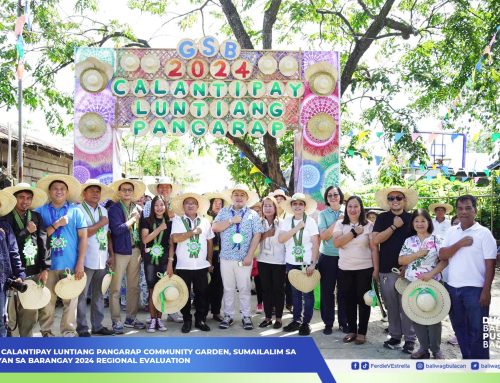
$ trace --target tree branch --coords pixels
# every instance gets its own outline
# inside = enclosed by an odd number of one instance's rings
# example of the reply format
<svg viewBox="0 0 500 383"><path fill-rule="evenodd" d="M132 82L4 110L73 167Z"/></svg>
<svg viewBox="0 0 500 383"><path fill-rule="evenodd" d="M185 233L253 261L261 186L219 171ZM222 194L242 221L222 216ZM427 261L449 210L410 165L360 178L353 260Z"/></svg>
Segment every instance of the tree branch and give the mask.
<svg viewBox="0 0 500 383"><path fill-rule="evenodd" d="M238 42L242 48L247 49L254 49L253 44L243 24L240 16L236 8L231 0L220 0L221 6L222 4L222 9L231 28Z"/></svg>
<svg viewBox="0 0 500 383"><path fill-rule="evenodd" d="M357 0L358 4L362 7L364 11L370 18L374 19L375 17L371 11L368 7L362 0Z"/></svg>
<svg viewBox="0 0 500 383"><path fill-rule="evenodd" d="M269 6L266 10L264 14L262 34L263 38L263 49L271 49L272 45L272 32L274 24L275 24L278 12L281 5L281 0L272 0Z"/></svg>

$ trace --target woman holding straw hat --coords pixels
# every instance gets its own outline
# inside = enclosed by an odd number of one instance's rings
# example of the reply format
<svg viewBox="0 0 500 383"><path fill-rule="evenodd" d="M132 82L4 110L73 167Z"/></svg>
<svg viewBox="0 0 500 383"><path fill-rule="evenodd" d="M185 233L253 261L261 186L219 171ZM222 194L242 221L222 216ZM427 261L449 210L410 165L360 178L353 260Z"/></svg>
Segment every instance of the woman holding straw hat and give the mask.
<svg viewBox="0 0 500 383"><path fill-rule="evenodd" d="M315 221L308 216L316 211L317 203L311 198L301 193L295 193L291 199L282 204L283 209L291 216L285 219L281 228L278 239L280 243L285 244L286 250L286 269L288 273L291 270L305 268L307 276L311 276L315 269L318 260L319 250L319 234L318 227ZM283 328L285 332L291 332L299 330L299 335L309 335L311 331L309 324L313 314L314 298L314 291L304 293L292 286L293 304L293 321Z"/></svg>
<svg viewBox="0 0 500 383"><path fill-rule="evenodd" d="M410 236L405 240L398 259L400 265L406 266L405 278L411 282L418 280L428 281L429 279L441 280L440 272L447 266L448 261L439 261L439 249L442 244L442 240L440 236L432 234L434 229L432 220L428 212L423 209L416 209L411 216ZM445 359L440 349L442 327L440 322L430 325L419 324L414 321L413 324L421 347L410 355L412 359L427 359L430 357L429 348L435 359Z"/></svg>
<svg viewBox="0 0 500 383"><path fill-rule="evenodd" d="M335 224L333 235L334 244L339 250L339 280L340 288L345 293L346 310L348 326L348 333L342 340L346 343L365 344L371 308L365 304L363 297L366 292L371 289L372 280L378 278L378 248L371 243L371 235L374 225L366 219L365 213L362 201L358 196L352 196L347 199L344 217ZM359 318L356 317L359 311Z"/></svg>
<svg viewBox="0 0 500 383"><path fill-rule="evenodd" d="M320 233L320 256L318 264L318 270L321 274L320 287L320 307L321 317L325 325L323 332L326 336L331 334L335 317L335 298L334 294L337 283L337 304L339 329L344 332L347 332L347 320L345 311L345 300L342 292L338 284L339 272L339 250L335 245L332 237L334 228L337 221L343 217L340 208L344 201L344 195L341 189L336 186L330 186L325 190L324 199L327 208L320 213L318 225Z"/></svg>
<svg viewBox="0 0 500 383"><path fill-rule="evenodd" d="M274 308L276 318L273 328L278 329L282 327L282 317L284 305L285 293L284 286L285 288L286 267L285 262L285 245L279 242L278 238L280 231L281 223L277 216L278 212L278 204L274 197L268 196L263 199L262 206L262 211L263 215L262 222L265 232L262 234L258 257L257 256L258 267L262 288L265 318L258 327L264 328L272 325L272 316Z"/></svg>
<svg viewBox="0 0 500 383"><path fill-rule="evenodd" d="M167 266L167 260L169 256L169 246L172 224L169 218L167 208L167 203L165 198L159 194L153 198L151 205L152 209L150 216L141 223L141 232L142 242L145 246L144 259L143 257L145 275L149 293L149 311L151 318L146 331L153 334L156 330L163 331L167 330L161 319L162 313L156 309L153 303L152 297L154 286L160 279L158 275L165 273Z"/></svg>

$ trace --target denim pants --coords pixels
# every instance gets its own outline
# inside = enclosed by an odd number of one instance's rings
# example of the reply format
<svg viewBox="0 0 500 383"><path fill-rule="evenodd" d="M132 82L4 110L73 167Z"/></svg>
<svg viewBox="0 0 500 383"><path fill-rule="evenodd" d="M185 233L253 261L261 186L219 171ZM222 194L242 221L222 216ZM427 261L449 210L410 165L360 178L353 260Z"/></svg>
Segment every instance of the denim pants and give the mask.
<svg viewBox="0 0 500 383"><path fill-rule="evenodd" d="M481 287L467 287L456 288L446 284L451 300L451 304L450 317L461 351L463 359L489 359L489 339L487 336L483 340L483 318L489 316L489 307L481 307L479 301L482 289ZM484 347L485 343L488 347Z"/></svg>
<svg viewBox="0 0 500 383"><path fill-rule="evenodd" d="M292 286L293 310L293 321L300 322L305 324L309 324L311 320L313 315L314 299L314 290L308 293L304 293L298 290ZM301 266L299 265L286 264L287 272L293 269L301 270ZM303 307L305 309L302 316L302 311Z"/></svg>
<svg viewBox="0 0 500 383"><path fill-rule="evenodd" d="M326 327L332 327L335 319L335 289L337 286L337 300L338 320L339 326L345 326L347 322L345 295L344 291L341 288L339 281L339 274L340 270L338 266L339 257L320 254L318 265L318 270L321 274L320 285L320 307L321 317Z"/></svg>
<svg viewBox="0 0 500 383"><path fill-rule="evenodd" d="M0 337L7 337L6 318L6 293L3 288L4 287L0 286Z"/></svg>

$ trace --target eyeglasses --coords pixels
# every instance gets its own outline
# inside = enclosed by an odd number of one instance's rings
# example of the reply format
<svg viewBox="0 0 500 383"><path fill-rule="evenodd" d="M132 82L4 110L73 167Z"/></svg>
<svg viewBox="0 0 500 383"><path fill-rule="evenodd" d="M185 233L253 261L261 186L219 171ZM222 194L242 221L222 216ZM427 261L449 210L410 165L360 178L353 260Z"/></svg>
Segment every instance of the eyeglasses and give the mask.
<svg viewBox="0 0 500 383"><path fill-rule="evenodd" d="M397 201L401 201L405 199L405 197L399 196L389 196L388 195L387 200L391 202L395 200Z"/></svg>
<svg viewBox="0 0 500 383"><path fill-rule="evenodd" d="M327 194L327 198L336 198L340 196L340 194L336 193L334 194Z"/></svg>
<svg viewBox="0 0 500 383"><path fill-rule="evenodd" d="M127 189L121 188L120 191L124 193L133 193L134 191L134 189L125 188Z"/></svg>

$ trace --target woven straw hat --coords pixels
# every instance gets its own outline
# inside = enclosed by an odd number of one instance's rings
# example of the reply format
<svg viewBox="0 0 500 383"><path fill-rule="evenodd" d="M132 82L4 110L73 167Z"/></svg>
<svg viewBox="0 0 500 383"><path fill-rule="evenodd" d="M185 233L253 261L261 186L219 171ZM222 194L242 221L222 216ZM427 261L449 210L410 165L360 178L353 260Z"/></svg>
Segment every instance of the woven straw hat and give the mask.
<svg viewBox="0 0 500 383"><path fill-rule="evenodd" d="M83 61L76 64L75 69L75 74L80 80L81 86L87 91L93 93L101 92L107 85L113 76L114 71L111 65L101 61L94 57L89 57Z"/></svg>
<svg viewBox="0 0 500 383"><path fill-rule="evenodd" d="M335 132L336 128L336 124L334 118L330 114L324 113L319 113L310 118L307 124L307 128L311 136L319 141L325 141L332 137Z"/></svg>
<svg viewBox="0 0 500 383"><path fill-rule="evenodd" d="M336 87L338 79L338 73L336 69L330 63L323 61L312 65L306 69L305 74L305 79L309 82L309 86L312 92L318 95L323 96L331 95Z"/></svg>
<svg viewBox="0 0 500 383"><path fill-rule="evenodd" d="M429 211L434 213L436 208L438 208L440 207L445 209L446 210L445 214L449 214L453 211L453 207L451 204L445 203L435 203L429 205Z"/></svg>
<svg viewBox="0 0 500 383"><path fill-rule="evenodd" d="M309 278L305 271L299 270L297 269L293 269L288 272L288 278L292 286L298 290L305 293L311 292L320 282L321 275L318 270L314 270L313 274Z"/></svg>
<svg viewBox="0 0 500 383"><path fill-rule="evenodd" d="M401 278L401 277L397 279L395 283L395 289L396 289L398 293L402 295L407 287L410 283L406 278Z"/></svg>
<svg viewBox="0 0 500 383"><path fill-rule="evenodd" d="M226 189L223 193L226 197L227 200L232 201L232 193L237 190L246 192L248 199L246 205L247 206L249 207L254 205L259 201L259 197L257 193L254 191L249 189L247 185L243 184L237 184L232 188Z"/></svg>
<svg viewBox="0 0 500 383"><path fill-rule="evenodd" d="M16 193L22 191L29 191L33 193L33 197L30 209L34 209L45 204L48 198L47 194L41 189L36 187L32 187L29 183L20 183L15 186L8 187L4 189L4 192L14 195Z"/></svg>
<svg viewBox="0 0 500 383"><path fill-rule="evenodd" d="M83 202L83 193L88 187L93 186L97 186L101 188L101 198L99 202L102 202L108 199L112 199L114 193L112 189L106 185L102 184L99 180L95 179L88 179L85 183L81 185L81 190L78 202Z"/></svg>
<svg viewBox="0 0 500 383"><path fill-rule="evenodd" d="M130 179L119 179L110 184L109 186L112 190L114 195L113 196L113 200L117 200L119 199L118 194L118 190L120 186L124 183L129 183L133 185L134 187L134 193L132 198L133 202L138 200L144 195L146 190L146 186L142 181Z"/></svg>
<svg viewBox="0 0 500 383"><path fill-rule="evenodd" d="M157 187L160 185L164 184L171 185L172 189L171 195L174 196L178 194L181 190L181 185L174 183L170 177L159 177L155 183L149 184L147 185L148 189L153 195L157 195L158 194Z"/></svg>
<svg viewBox="0 0 500 383"><path fill-rule="evenodd" d="M25 280L24 283L28 286L27 290L23 293L19 292L18 295L20 302L24 309L31 310L37 310L42 308L46 306L50 301L51 297L51 293L49 289L45 286L43 284L39 284L32 280Z"/></svg>
<svg viewBox="0 0 500 383"><path fill-rule="evenodd" d="M209 199L204 196L197 193L187 192L173 198L172 201L172 210L178 215L182 217L185 213L184 212L183 203L185 199L189 198L193 198L198 201L198 205L197 214L200 216L204 216L207 212L210 207L210 203Z"/></svg>
<svg viewBox="0 0 500 383"><path fill-rule="evenodd" d="M430 325L438 323L444 319L449 313L451 305L450 297L445 287L440 283L432 279L428 281L417 280L409 284L402 294L402 307L408 318L416 323L424 325Z"/></svg>
<svg viewBox="0 0 500 383"><path fill-rule="evenodd" d="M295 201L304 201L306 205L305 208L305 214L309 215L315 212L317 208L317 202L310 197L302 193L296 193L291 197L281 203L280 206L286 213L293 216L294 214L291 204Z"/></svg>
<svg viewBox="0 0 500 383"><path fill-rule="evenodd" d="M272 55L266 54L261 57L258 62L258 67L261 72L267 75L272 74L277 71L276 70L278 65L276 60Z"/></svg>
<svg viewBox="0 0 500 383"><path fill-rule="evenodd" d="M112 270L109 270L105 276L103 278L101 286L101 291L103 295L105 295L109 288L111 283L113 274Z"/></svg>
<svg viewBox="0 0 500 383"><path fill-rule="evenodd" d="M130 53L126 53L121 57L120 64L121 66L125 71L132 72L136 71L139 68L140 64L140 59L134 54Z"/></svg>
<svg viewBox="0 0 500 383"><path fill-rule="evenodd" d="M189 292L187 286L183 280L183 279L176 275L169 277L165 274L154 286L152 298L155 308L163 313L170 314L180 311L186 304L189 297Z"/></svg>
<svg viewBox="0 0 500 383"><path fill-rule="evenodd" d="M227 199L227 196L221 192L207 192L209 193L204 193L203 196L207 198L210 202L213 199L221 199L223 202L223 207L229 207L231 204L232 203L230 199Z"/></svg>
<svg viewBox="0 0 500 383"><path fill-rule="evenodd" d="M49 196L49 186L55 181L60 181L66 184L68 188L68 193L67 200L71 202L77 202L79 198L81 185L79 181L74 177L70 175L58 174L52 174L44 177L40 179L37 183L37 187L41 189Z"/></svg>
<svg viewBox="0 0 500 383"><path fill-rule="evenodd" d="M279 65L279 70L283 75L288 77L294 75L298 70L298 63L294 56L285 56L280 60Z"/></svg>
<svg viewBox="0 0 500 383"><path fill-rule="evenodd" d="M364 294L363 299L366 305L373 307L379 304L378 299L376 295L376 292L372 289L370 290L369 290Z"/></svg>
<svg viewBox="0 0 500 383"><path fill-rule="evenodd" d="M416 206L418 199L418 195L414 190L399 186L392 186L385 188L381 189L375 193L375 200L380 207L387 211L391 209L390 208L387 200L387 196L392 192L399 192L405 195L406 199L406 204L404 210L408 211L412 209Z"/></svg>
<svg viewBox="0 0 500 383"><path fill-rule="evenodd" d="M82 115L79 120L78 124L78 128L80 132L85 138L92 139L96 139L102 136L106 131L106 124L102 116L97 113L89 112Z"/></svg>
<svg viewBox="0 0 500 383"><path fill-rule="evenodd" d="M158 57L156 55L152 54L146 54L148 55L144 55L141 59L141 67L144 72L152 74L156 73L159 70L160 66L160 61Z"/></svg>
<svg viewBox="0 0 500 383"><path fill-rule="evenodd" d="M75 280L75 275L71 273L68 267L65 271L67 275L66 277L58 281L55 287L55 291L56 295L62 299L72 299L77 297L81 294L84 289L86 285L87 277L85 273L83 277L79 280Z"/></svg>
<svg viewBox="0 0 500 383"><path fill-rule="evenodd" d="M2 190L0 190L0 216L2 216L6 215L11 212L14 208L17 202L16 198L13 195Z"/></svg>

